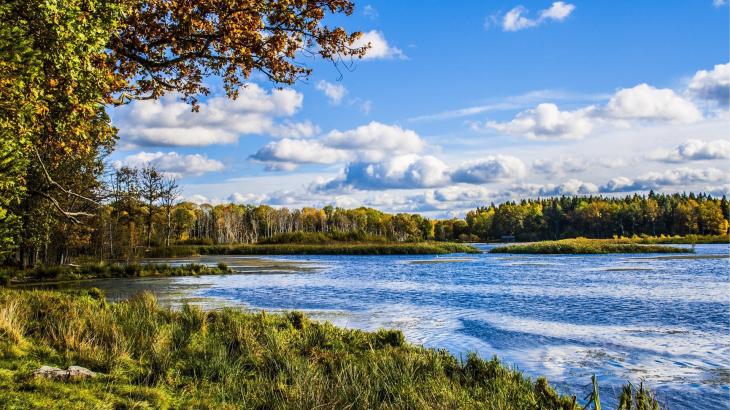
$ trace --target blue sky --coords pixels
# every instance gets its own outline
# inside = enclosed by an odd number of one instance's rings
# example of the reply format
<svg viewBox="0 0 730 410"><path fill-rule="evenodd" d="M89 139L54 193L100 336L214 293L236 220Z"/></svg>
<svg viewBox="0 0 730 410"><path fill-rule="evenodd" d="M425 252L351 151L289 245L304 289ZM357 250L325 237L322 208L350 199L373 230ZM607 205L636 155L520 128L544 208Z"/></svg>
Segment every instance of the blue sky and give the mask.
<svg viewBox="0 0 730 410"><path fill-rule="evenodd" d="M231 102L219 95L206 99L201 113L193 114L172 95L158 102L135 102L112 113L122 138L111 160L135 166L149 161L179 179L186 199L214 203L229 201L294 206L333 204L348 207L366 205L390 211L419 212L434 216L457 215L474 206L516 198L568 194L624 194L632 192L702 190L720 194L730 189L730 148L728 102L730 83L728 5L719 0L627 2L473 1L359 2L353 16L328 21L362 32L373 47L368 57L339 72L328 62L303 60L315 70L310 79L278 91L256 74L240 100Z"/></svg>

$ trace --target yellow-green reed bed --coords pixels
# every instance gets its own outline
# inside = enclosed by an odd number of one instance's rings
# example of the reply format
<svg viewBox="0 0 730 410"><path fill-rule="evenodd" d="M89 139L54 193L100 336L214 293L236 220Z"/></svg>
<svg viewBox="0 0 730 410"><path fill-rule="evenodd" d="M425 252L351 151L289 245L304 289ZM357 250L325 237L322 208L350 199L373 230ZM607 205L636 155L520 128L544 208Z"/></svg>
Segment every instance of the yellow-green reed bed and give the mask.
<svg viewBox="0 0 730 410"><path fill-rule="evenodd" d="M697 235L675 236L645 236L623 237L615 238L615 240L624 243L653 244L730 244L730 235Z"/></svg>
<svg viewBox="0 0 730 410"><path fill-rule="evenodd" d="M591 239L580 238L576 239L567 239L555 241L546 241L502 246L491 249L490 253L540 254L597 254L620 253L693 253L694 249L683 247L677 247L662 245L652 245L628 242L620 240L606 239Z"/></svg>
<svg viewBox="0 0 730 410"><path fill-rule="evenodd" d="M342 255L398 255L421 254L472 253L479 253L479 250L468 244L443 242L414 242L394 243L390 242L358 243L338 242L334 243L304 244L300 243L263 244L228 245L205 245L195 246L187 245L152 248L145 252L144 257L182 257L198 255L291 255L303 254Z"/></svg>
<svg viewBox="0 0 730 410"><path fill-rule="evenodd" d="M165 264L121 264L100 262L86 264L79 266L41 266L31 269L24 270L11 268L0 268L0 285L5 285L16 283L60 281L68 281L99 278L110 278L182 276L217 275L234 273L225 263L220 263L216 266L207 266L199 264L189 264L178 266L172 266Z"/></svg>
<svg viewBox="0 0 730 410"><path fill-rule="evenodd" d="M109 304L97 290L62 293L55 291L0 289L0 408L76 409L167 408L226 409L371 409L375 408L448 409L579 409L575 397L557 394L543 378L533 381L499 363L498 359L484 360L471 354L462 362L446 352L408 344L400 331L367 332L338 328L328 323L312 322L298 312L284 314L248 313L230 309L207 312L187 305L177 312L159 307L151 294L142 294L127 301ZM80 365L99 373L96 378L73 382L34 378L31 373L42 365L61 367Z"/></svg>

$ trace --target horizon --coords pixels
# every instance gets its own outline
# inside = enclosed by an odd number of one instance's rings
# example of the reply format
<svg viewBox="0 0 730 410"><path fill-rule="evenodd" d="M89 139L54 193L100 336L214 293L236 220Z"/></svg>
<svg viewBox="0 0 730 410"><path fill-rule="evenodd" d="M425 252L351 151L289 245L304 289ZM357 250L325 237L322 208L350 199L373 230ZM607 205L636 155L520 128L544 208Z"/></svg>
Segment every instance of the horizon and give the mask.
<svg viewBox="0 0 730 410"><path fill-rule="evenodd" d="M156 101L139 101L111 110L113 122L119 129L120 140L109 161L117 166L151 164L180 180L184 200L199 203L246 203L299 208L306 206L370 207L387 212L417 213L433 218L456 217L477 206L526 198L568 195L616 195L702 191L719 198L730 191L730 140L727 135L730 77L727 2L707 1L632 4L632 13L626 13L622 4L536 1L470 2L445 11L435 2L421 3L418 8L381 1L358 3L352 17L337 16L329 22L362 32L373 48L351 68L301 57L315 71L310 79L278 90L255 72L237 100L227 100L217 79L207 81L213 92L202 100L199 114L171 94Z"/></svg>

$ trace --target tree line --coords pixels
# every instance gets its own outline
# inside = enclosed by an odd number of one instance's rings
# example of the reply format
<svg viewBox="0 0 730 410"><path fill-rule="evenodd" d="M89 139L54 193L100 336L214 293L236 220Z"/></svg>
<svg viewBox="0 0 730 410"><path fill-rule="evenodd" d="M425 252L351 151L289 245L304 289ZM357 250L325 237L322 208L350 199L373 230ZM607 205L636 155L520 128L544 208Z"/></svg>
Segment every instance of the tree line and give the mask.
<svg viewBox="0 0 730 410"><path fill-rule="evenodd" d="M621 197L587 196L565 196L552 198L532 199L486 206L468 212L465 218L438 222L435 229L436 239L469 237L473 240L490 240L512 237L517 241L550 240L578 237L599 238L610 238L614 236L657 235L718 235L727 233L730 208L726 196L718 199L703 193L691 193L657 194L652 191L647 195L632 195Z"/></svg>

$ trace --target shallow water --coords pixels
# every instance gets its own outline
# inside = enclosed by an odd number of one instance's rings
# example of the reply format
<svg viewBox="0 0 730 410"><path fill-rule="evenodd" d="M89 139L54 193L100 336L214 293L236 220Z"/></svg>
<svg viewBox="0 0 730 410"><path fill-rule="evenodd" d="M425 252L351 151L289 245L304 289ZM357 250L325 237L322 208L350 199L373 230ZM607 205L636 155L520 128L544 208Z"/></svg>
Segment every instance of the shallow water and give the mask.
<svg viewBox="0 0 730 410"><path fill-rule="evenodd" d="M584 398L591 374L597 374L605 407L614 409L616 396L625 380L644 381L657 392L659 399L674 409L726 409L730 400L730 262L728 245L697 245L697 258L678 258L665 255L511 255L497 254L433 256L286 256L269 258L217 257L170 260L174 263L216 263L222 260L246 275L91 281L83 285L102 287L110 297L123 298L142 289L152 289L165 304L176 305L187 301L211 308L234 305L252 309L308 311L309 315L338 325L373 330L382 327L402 329L410 342L448 349L458 356L474 350L484 357L499 356L502 360L532 376L544 375L562 391Z"/></svg>

